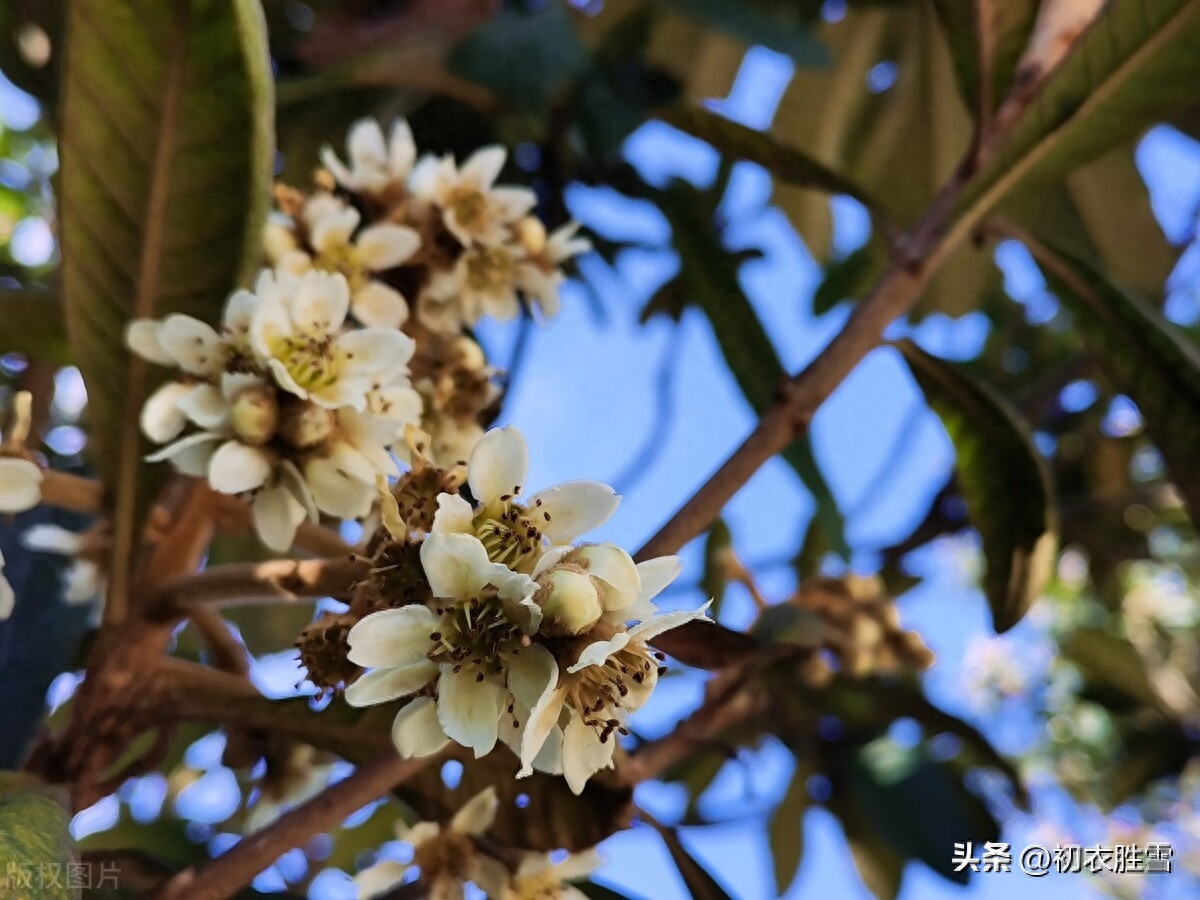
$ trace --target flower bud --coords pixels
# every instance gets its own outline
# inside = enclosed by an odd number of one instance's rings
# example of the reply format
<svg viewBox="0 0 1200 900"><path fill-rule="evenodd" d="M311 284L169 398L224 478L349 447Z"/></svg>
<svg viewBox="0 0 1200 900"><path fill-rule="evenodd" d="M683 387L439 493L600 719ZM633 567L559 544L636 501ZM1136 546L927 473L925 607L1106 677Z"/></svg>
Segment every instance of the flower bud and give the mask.
<svg viewBox="0 0 1200 900"><path fill-rule="evenodd" d="M260 446L267 443L275 434L279 419L279 412L275 390L266 386L254 386L245 389L238 394L234 400L231 412L231 422L234 432L243 443L254 446Z"/></svg>
<svg viewBox="0 0 1200 900"><path fill-rule="evenodd" d="M454 342L452 348L452 357L455 363L468 371L475 372L483 369L486 365L486 359L482 349L477 342L466 336L460 336Z"/></svg>
<svg viewBox="0 0 1200 900"><path fill-rule="evenodd" d="M526 216L516 224L515 229L517 242L530 256L536 256L544 251L547 241L547 235L545 227L541 221L536 216Z"/></svg>
<svg viewBox="0 0 1200 900"><path fill-rule="evenodd" d="M541 632L555 636L578 635L590 629L601 617L603 610L597 590L591 579L586 573L561 565L544 574L538 579L540 588L535 597L543 612Z"/></svg>
<svg viewBox="0 0 1200 900"><path fill-rule="evenodd" d="M290 404L284 409L279 426L280 435L288 444L299 449L310 449L323 443L333 432L335 421L333 411L306 401Z"/></svg>
<svg viewBox="0 0 1200 900"><path fill-rule="evenodd" d="M612 543L583 546L571 551L564 560L576 564L601 583L596 586L605 594L603 606L608 609L628 607L635 602L641 590L641 579L634 562L626 551Z"/></svg>

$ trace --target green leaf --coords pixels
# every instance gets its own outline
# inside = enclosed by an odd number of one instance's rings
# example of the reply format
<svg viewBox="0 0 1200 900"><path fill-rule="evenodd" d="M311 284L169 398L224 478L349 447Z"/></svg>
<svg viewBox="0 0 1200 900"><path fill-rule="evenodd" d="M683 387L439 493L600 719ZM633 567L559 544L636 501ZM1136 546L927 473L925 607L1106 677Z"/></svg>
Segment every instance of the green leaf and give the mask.
<svg viewBox="0 0 1200 900"><path fill-rule="evenodd" d="M1051 286L1072 314L1076 326L1094 352L1098 363L1112 387L1132 398L1145 418L1147 429L1163 457L1170 475L1182 495L1193 523L1200 522L1200 474L1195 465L1195 449L1200 438L1200 349L1158 315L1148 303L1107 280L1103 275L1063 250L1025 235L1021 238L1035 258Z"/></svg>
<svg viewBox="0 0 1200 900"><path fill-rule="evenodd" d="M800 65L825 66L830 61L824 45L809 30L814 17L812 4L772 3L761 0L656 0L659 4L669 7L752 44L759 44L789 56Z"/></svg>
<svg viewBox="0 0 1200 900"><path fill-rule="evenodd" d="M804 818L810 803L807 786L813 770L798 759L796 768L783 799L774 811L768 824L768 837L773 859L773 868L777 895L781 897L787 893L798 872L804 850Z"/></svg>
<svg viewBox="0 0 1200 900"><path fill-rule="evenodd" d="M1017 64L1032 32L1040 0L933 0L934 7L945 30L959 85L969 110L991 114L1006 98L1012 86Z"/></svg>
<svg viewBox="0 0 1200 900"><path fill-rule="evenodd" d="M273 159L271 75L261 8L255 0L71 0L61 115L59 205L63 291L71 348L89 389L90 451L114 505L114 552L110 607L125 594L137 528L152 497L153 481L140 462L147 449L138 431L137 410L155 382L163 376L125 350L124 329L130 318L179 312L216 322L227 294L259 266L261 235L268 207Z"/></svg>
<svg viewBox="0 0 1200 900"><path fill-rule="evenodd" d="M563 5L554 0L533 11L506 9L476 30L450 52L446 65L454 74L487 87L516 109L537 113L546 112L562 89L588 66L588 58Z"/></svg>
<svg viewBox="0 0 1200 900"><path fill-rule="evenodd" d="M25 900L36 896L40 900L72 900L77 894L67 886L66 871L76 858L69 829L70 815L62 802L33 779L20 773L0 772L0 860L6 868L0 880L0 900ZM47 872L57 872L59 877L55 879L47 878Z"/></svg>
<svg viewBox="0 0 1200 900"><path fill-rule="evenodd" d="M986 159L958 206L963 215L958 227L966 231L1018 185L1033 180L1045 183L1123 143L1173 111L1195 103L1195 86L1200 78L1200 0L1112 0L1017 116L1001 145Z"/></svg>
<svg viewBox="0 0 1200 900"><path fill-rule="evenodd" d="M839 820L859 874L865 886L880 900L894 900L899 893L906 860L881 834L855 796L849 790L836 790L826 805Z"/></svg>
<svg viewBox="0 0 1200 900"><path fill-rule="evenodd" d="M932 408L940 417L955 446L959 480L972 522L982 537L987 569L984 586L997 632L1006 631L1020 620L1045 582L1053 562L1056 530L1048 468L1031 443L1027 429L1012 408L993 391L951 364L925 353L909 341L897 344Z"/></svg>
<svg viewBox="0 0 1200 900"><path fill-rule="evenodd" d="M1080 628L1070 633L1062 642L1062 653L1078 667L1089 683L1108 686L1172 719L1181 719L1184 714L1177 705L1170 702L1156 684L1141 654L1126 640L1098 628Z"/></svg>
<svg viewBox="0 0 1200 900"><path fill-rule="evenodd" d="M62 304L52 292L41 290L0 290L0 349L4 352L17 352L59 364L66 364L69 358Z"/></svg>
<svg viewBox="0 0 1200 900"><path fill-rule="evenodd" d="M773 404L777 390L787 373L766 331L738 281L739 259L722 245L715 227L716 206L724 192L720 185L705 195L683 182L675 182L657 194L656 201L672 227L674 245L680 257L680 276L684 296L707 316L724 357L752 409L760 416ZM791 442L782 454L815 497L818 521L832 548L844 557L849 553L844 534L844 523L832 492L819 471L807 436Z"/></svg>
<svg viewBox="0 0 1200 900"><path fill-rule="evenodd" d="M661 824L649 819L649 823L659 834L667 848L693 900L731 900L731 896L710 872L692 856L683 844L676 829Z"/></svg>
<svg viewBox="0 0 1200 900"><path fill-rule="evenodd" d="M859 300L866 296L886 271L888 259L887 249L873 232L871 239L861 247L841 259L830 262L825 269L824 276L813 295L812 308L814 314L823 315L845 300Z"/></svg>
<svg viewBox="0 0 1200 900"><path fill-rule="evenodd" d="M875 209L876 205L863 189L849 179L802 151L786 144L764 132L755 130L694 105L679 105L663 111L659 115L664 121L709 143L727 159L743 159L762 165L778 180L799 186L819 189L831 193L848 195L858 200L870 209Z"/></svg>
<svg viewBox="0 0 1200 900"><path fill-rule="evenodd" d="M727 563L732 547L732 540L729 528L723 519L718 518L709 529L705 537L704 546L704 565L700 585L702 594L712 601L711 618L718 618L725 596L729 581Z"/></svg>
<svg viewBox="0 0 1200 900"><path fill-rule="evenodd" d="M967 790L960 778L945 765L931 760L920 746L904 749L886 737L862 746L849 762L848 782L865 815L869 816L883 838L905 858L919 859L944 878L962 884L969 880L969 870L955 872L951 861L954 842L970 841L977 844L999 839L1000 827L981 800Z"/></svg>

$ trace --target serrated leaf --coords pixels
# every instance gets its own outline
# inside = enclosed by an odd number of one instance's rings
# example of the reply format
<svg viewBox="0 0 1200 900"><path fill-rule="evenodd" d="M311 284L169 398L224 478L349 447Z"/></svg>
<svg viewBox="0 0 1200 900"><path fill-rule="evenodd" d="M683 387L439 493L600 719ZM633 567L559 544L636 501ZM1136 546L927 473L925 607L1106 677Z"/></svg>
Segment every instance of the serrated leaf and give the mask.
<svg viewBox="0 0 1200 900"><path fill-rule="evenodd" d="M933 4L945 30L959 85L969 110L990 114L1003 102L1012 86L1016 68L1033 28L1040 0L933 0Z"/></svg>
<svg viewBox="0 0 1200 900"><path fill-rule="evenodd" d="M1200 78L1200 0L1112 0L1022 109L1018 111L1002 142L989 154L958 206L963 215L958 227L967 230L1017 186L1030 181L1047 182L1125 142L1171 112L1195 104L1195 85Z"/></svg>
<svg viewBox="0 0 1200 900"><path fill-rule="evenodd" d="M659 834L667 848L687 888L692 900L731 900L731 896L717 880L684 846L676 829L650 820L650 823Z"/></svg>
<svg viewBox="0 0 1200 900"><path fill-rule="evenodd" d="M4 877L0 879L0 900L22 900L35 896L40 900L73 900L78 897L78 890L69 888L66 877L68 866L76 861L76 856L69 829L70 815L67 809L40 786L32 785L18 773L0 773L0 860L5 866ZM46 876L50 872L59 872L61 877L53 879Z"/></svg>
<svg viewBox="0 0 1200 900"><path fill-rule="evenodd" d="M1049 469L1032 445L1028 430L1011 407L994 392L953 365L927 354L906 340L897 344L932 408L938 413L955 446L960 484L972 523L982 537L987 569L984 584L996 632L1008 630L1021 619L1044 584L1053 563L1056 528Z"/></svg>
<svg viewBox="0 0 1200 900"><path fill-rule="evenodd" d="M555 99L557 93L586 68L588 58L563 5L558 2L549 2L531 10L507 9L477 29L450 52L446 65L454 74L487 87L516 109L543 114Z"/></svg>
<svg viewBox="0 0 1200 900"><path fill-rule="evenodd" d="M227 294L259 265L262 228L268 207L273 160L271 75L261 8L255 0L70 0L61 118L59 204L63 291L71 348L89 389L90 453L106 484L114 521L114 550L109 609L119 618L127 590L134 543L154 485L141 461L146 449L138 431L136 410L161 374L125 350L124 327L130 318L180 312L215 322Z"/></svg>
<svg viewBox="0 0 1200 900"><path fill-rule="evenodd" d="M1114 389L1131 396L1145 418L1148 431L1165 460L1169 474L1180 490L1193 522L1200 522L1200 475L1194 463L1196 442L1200 437L1200 348L1164 320L1145 300L1117 286L1089 266L1058 247L1025 235L1022 239L1038 263L1050 285L1073 315L1075 325L1097 357L1097 362Z"/></svg>
<svg viewBox="0 0 1200 900"><path fill-rule="evenodd" d="M798 759L796 769L783 798L773 813L768 824L768 838L773 860L773 868L777 895L781 897L787 893L799 870L804 848L804 818L810 803L808 792L808 779L813 774L811 768Z"/></svg>
<svg viewBox="0 0 1200 900"><path fill-rule="evenodd" d="M52 292L41 290L0 290L0 352L17 352L53 363L66 364L69 359L62 303Z"/></svg>

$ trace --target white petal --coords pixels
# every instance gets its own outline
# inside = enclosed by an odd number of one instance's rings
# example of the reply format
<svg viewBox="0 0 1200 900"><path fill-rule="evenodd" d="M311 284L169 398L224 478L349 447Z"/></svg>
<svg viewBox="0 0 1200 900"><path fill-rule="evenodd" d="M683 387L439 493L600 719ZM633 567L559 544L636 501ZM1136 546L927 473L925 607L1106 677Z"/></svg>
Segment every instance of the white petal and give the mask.
<svg viewBox="0 0 1200 900"><path fill-rule="evenodd" d="M438 619L431 610L419 603L372 613L354 625L347 636L349 661L370 668L407 666L424 660L433 646L430 635L438 630Z"/></svg>
<svg viewBox="0 0 1200 900"><path fill-rule="evenodd" d="M310 233L310 243L317 253L325 253L349 245L351 237L360 220L360 215L356 209L349 207L343 207L320 216L313 221Z"/></svg>
<svg viewBox="0 0 1200 900"><path fill-rule="evenodd" d="M577 795L582 793L589 778L598 771L611 764L616 740L611 734L607 741L601 742L595 730L585 724L579 716L573 715L564 732L563 761L563 774L572 792Z"/></svg>
<svg viewBox="0 0 1200 900"><path fill-rule="evenodd" d="M231 334L240 337L246 336L249 332L254 313L260 302L259 298L253 293L242 288L233 292L228 299L222 317L222 327Z"/></svg>
<svg viewBox="0 0 1200 900"><path fill-rule="evenodd" d="M279 359L272 358L268 360L268 367L277 385L284 390L302 399L309 399L309 392L298 384L284 365Z"/></svg>
<svg viewBox="0 0 1200 900"><path fill-rule="evenodd" d="M134 353L150 362L164 366L173 365L175 361L162 347L158 340L158 331L160 324L157 319L141 318L130 321L127 326L125 336L127 345Z"/></svg>
<svg viewBox="0 0 1200 900"><path fill-rule="evenodd" d="M329 456L309 459L304 468L305 480L319 509L330 515L345 519L358 519L368 514L374 499L375 470L363 455L344 443L333 445Z"/></svg>
<svg viewBox="0 0 1200 900"><path fill-rule="evenodd" d="M354 876L353 881L358 891L357 896L358 900L371 900L389 892L400 884L409 869L409 865L389 860L384 860L361 871Z"/></svg>
<svg viewBox="0 0 1200 900"><path fill-rule="evenodd" d="M271 473L271 461L263 450L242 443L236 440L229 440L216 450L210 461L208 471L208 480L213 489L219 492L229 494L237 494L260 487L266 482Z"/></svg>
<svg viewBox="0 0 1200 900"><path fill-rule="evenodd" d="M0 621L8 619L11 615L15 606L15 594L10 584L2 573L3 558L0 555Z"/></svg>
<svg viewBox="0 0 1200 900"><path fill-rule="evenodd" d="M439 720L446 734L461 745L472 748L477 759L492 751L498 737L498 722L506 707L506 692L497 679L488 677L478 682L476 668L468 665L455 674L450 665L443 665L438 684L438 708Z"/></svg>
<svg viewBox="0 0 1200 900"><path fill-rule="evenodd" d="M576 480L563 483L538 492L527 501L528 506L540 506L540 512L549 513L550 518L541 530L555 543L569 542L601 525L612 516L620 502L620 496L609 486L593 480Z"/></svg>
<svg viewBox="0 0 1200 900"><path fill-rule="evenodd" d="M569 667L567 671L573 674L591 665L603 665L608 658L625 647L631 639L631 635L626 632L619 632L609 639L594 642L585 647L574 664Z"/></svg>
<svg viewBox="0 0 1200 900"><path fill-rule="evenodd" d="M527 709L533 709L548 690L552 690L558 681L558 666L552 653L543 646L536 643L522 650L521 654L509 659L507 671L507 686L516 701Z"/></svg>
<svg viewBox="0 0 1200 900"><path fill-rule="evenodd" d="M485 433L472 451L468 465L468 479L472 494L478 502L485 505L498 500L501 496L519 494L524 483L528 470L528 450L524 437L514 425L503 428L494 428Z"/></svg>
<svg viewBox="0 0 1200 900"><path fill-rule="evenodd" d="M562 545L548 548L539 559L531 575L536 580L539 576L552 567L568 554L573 552L575 548L569 545Z"/></svg>
<svg viewBox="0 0 1200 900"><path fill-rule="evenodd" d="M491 199L502 219L507 222L512 222L527 214L536 206L537 198L535 192L527 188L517 187L498 187L491 190L490 195Z"/></svg>
<svg viewBox="0 0 1200 900"><path fill-rule="evenodd" d="M205 430L212 430L224 425L230 411L220 388L207 382L191 386L178 401L178 407L183 414L194 423Z"/></svg>
<svg viewBox="0 0 1200 900"><path fill-rule="evenodd" d="M65 588L63 600L69 605L76 606L88 603L95 599L100 592L99 571L96 565L83 560L78 560L66 569L64 576Z"/></svg>
<svg viewBox="0 0 1200 900"><path fill-rule="evenodd" d="M552 870L557 878L563 881L576 880L587 876L604 864L604 859L594 848L578 853L573 853L560 863L553 866Z"/></svg>
<svg viewBox="0 0 1200 900"><path fill-rule="evenodd" d="M0 513L14 514L33 508L41 501L40 485L44 477L40 468L34 463L28 460L12 457L0 457Z"/></svg>
<svg viewBox="0 0 1200 900"><path fill-rule="evenodd" d="M352 173L327 144L320 149L319 157L324 168L328 169L339 184L352 189L357 188L357 181Z"/></svg>
<svg viewBox="0 0 1200 900"><path fill-rule="evenodd" d="M172 440L179 435L186 425L187 421L185 414L180 408L180 402L192 389L191 385L170 381L160 386L146 400L139 415L139 424L144 435L151 441L161 444Z"/></svg>
<svg viewBox="0 0 1200 900"><path fill-rule="evenodd" d="M463 181L472 183L484 190L490 189L503 168L507 157L507 152L504 147L497 145L491 145L477 150L469 157L460 169L460 177Z"/></svg>
<svg viewBox="0 0 1200 900"><path fill-rule="evenodd" d="M637 568L641 583L641 589L638 600L649 601L660 593L676 579L682 570L682 563L678 556L665 556L654 558L637 564Z"/></svg>
<svg viewBox="0 0 1200 900"><path fill-rule="evenodd" d="M342 326L349 311L350 295L348 281L339 273L312 271L301 277L292 300L291 311L292 320L296 327L304 333L322 336L336 334Z"/></svg>
<svg viewBox="0 0 1200 900"><path fill-rule="evenodd" d="M393 742L401 756L408 758L422 758L438 752L450 741L443 731L438 720L436 701L429 697L418 697L403 707L396 716L392 729Z"/></svg>
<svg viewBox="0 0 1200 900"><path fill-rule="evenodd" d="M387 223L367 227L361 233L355 242L359 261L370 271L379 272L396 267L410 258L421 246L421 235L413 228Z"/></svg>
<svg viewBox="0 0 1200 900"><path fill-rule="evenodd" d="M694 611L678 611L660 614L642 622L629 631L630 640L637 640L648 641L660 634L691 621L698 620L708 622L712 621L705 613L712 603L711 599L700 608Z"/></svg>
<svg viewBox="0 0 1200 900"><path fill-rule="evenodd" d="M582 559L589 575L601 581L608 589L601 591L601 600L606 611L630 606L638 598L641 588L639 570L627 552L613 543L605 543L579 549L573 559Z"/></svg>
<svg viewBox="0 0 1200 900"><path fill-rule="evenodd" d="M252 515L256 531L259 537L268 548L279 553L286 552L292 545L297 527L306 517L306 508L285 486L277 485L265 488L255 495L252 505Z"/></svg>
<svg viewBox="0 0 1200 900"><path fill-rule="evenodd" d="M474 512L469 503L459 494L440 493L437 498L438 508L434 515L432 526L432 532L473 534L473 524Z"/></svg>
<svg viewBox="0 0 1200 900"><path fill-rule="evenodd" d="M82 542L81 536L77 533L54 524L38 524L27 529L22 536L22 543L28 549L41 552L46 552L70 556L78 552Z"/></svg>
<svg viewBox="0 0 1200 900"><path fill-rule="evenodd" d="M398 328L407 320L409 313L408 306L402 294L390 287L378 281L370 281L353 294L351 308L354 318L363 325L385 328Z"/></svg>
<svg viewBox="0 0 1200 900"><path fill-rule="evenodd" d="M497 794L492 786L481 791L462 806L449 822L450 829L468 835L479 836L485 833L493 824L499 805Z"/></svg>
<svg viewBox="0 0 1200 900"><path fill-rule="evenodd" d="M337 339L336 346L347 356L346 363L347 372L362 373L373 373L385 371L398 363L410 359L415 349L415 344L412 338L397 330L377 327L368 327L345 333Z"/></svg>
<svg viewBox="0 0 1200 900"><path fill-rule="evenodd" d="M346 702L351 706L360 707L369 706L387 702L414 693L424 687L437 673L436 665L424 659L411 665L388 668L378 668L366 673L345 688L344 694Z"/></svg>
<svg viewBox="0 0 1200 900"><path fill-rule="evenodd" d="M279 298L267 291L259 290L260 301L251 321L250 339L253 350L263 360L269 359L273 352L272 348L280 339L288 336L292 333L293 325L287 310Z"/></svg>
<svg viewBox="0 0 1200 900"><path fill-rule="evenodd" d="M496 571L493 566L482 543L472 534L434 532L427 536L420 548L420 559L434 598L465 599L475 595L488 583L488 576Z"/></svg>
<svg viewBox="0 0 1200 900"><path fill-rule="evenodd" d="M410 127L406 120L398 119L393 125L389 136L388 147L389 166L391 174L398 180L406 178L411 171L416 157L416 148L414 138Z"/></svg>
<svg viewBox="0 0 1200 900"><path fill-rule="evenodd" d="M164 352L171 356L184 371L200 376L214 376L224 365L225 349L223 340L212 327L206 323L187 315L173 314L164 319L157 332L157 339Z"/></svg>
<svg viewBox="0 0 1200 900"><path fill-rule="evenodd" d="M525 777L532 773L534 762L553 730L558 724L567 693L566 687L560 687L552 683L548 685L529 715L522 738L520 753L522 764L518 777Z"/></svg>
<svg viewBox="0 0 1200 900"><path fill-rule="evenodd" d="M356 122L352 127L348 137L348 152L351 164L356 167L383 168L387 163L387 147L382 129L375 119L365 118Z"/></svg>
<svg viewBox="0 0 1200 900"><path fill-rule="evenodd" d="M169 460L176 469L183 474L195 477L207 477L208 467L215 450L214 444L225 439L221 434L209 432L200 432L181 439L158 450L144 459L149 462Z"/></svg>

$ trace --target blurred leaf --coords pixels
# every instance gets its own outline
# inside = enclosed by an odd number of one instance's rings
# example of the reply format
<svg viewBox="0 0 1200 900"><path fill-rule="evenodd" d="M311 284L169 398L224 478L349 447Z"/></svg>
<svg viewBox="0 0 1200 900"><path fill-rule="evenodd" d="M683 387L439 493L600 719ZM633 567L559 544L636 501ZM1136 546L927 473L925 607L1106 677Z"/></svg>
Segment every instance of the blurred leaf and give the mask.
<svg viewBox="0 0 1200 900"><path fill-rule="evenodd" d="M1121 759L1106 780L1102 790L1103 808L1108 811L1125 802L1159 779L1181 775L1194 756L1193 740L1174 722L1160 723L1155 726L1135 734L1126 741L1127 747Z"/></svg>
<svg viewBox="0 0 1200 900"><path fill-rule="evenodd" d="M811 33L810 26L816 17L817 7L810 3L780 2L765 2L761 0L656 0L659 4L675 9L720 31L737 37L750 44L759 44L789 56L800 65L825 66L829 61L828 53L822 43Z"/></svg>
<svg viewBox="0 0 1200 900"><path fill-rule="evenodd" d="M711 618L719 618L719 613L724 600L729 580L727 562L732 549L732 540L729 528L722 518L717 518L706 534L704 544L704 565L700 585L701 593L712 601Z"/></svg>
<svg viewBox="0 0 1200 900"><path fill-rule="evenodd" d="M820 189L827 192L851 196L872 210L876 207L874 201L855 183L802 151L778 140L766 133L752 129L695 105L679 105L663 111L660 116L666 122L712 145L724 157L731 160L743 159L762 165L778 180L794 185Z"/></svg>
<svg viewBox="0 0 1200 900"><path fill-rule="evenodd" d="M1200 438L1200 349L1159 316L1147 302L1113 284L1085 263L1051 244L1024 236L1023 240L1044 273L1050 285L1071 312L1077 329L1083 335L1112 387L1132 398L1145 418L1147 428L1165 461L1170 477L1180 490L1193 523L1200 523L1200 473L1194 464L1195 449Z"/></svg>
<svg viewBox="0 0 1200 900"><path fill-rule="evenodd" d="M0 349L4 352L17 352L58 364L65 364L70 361L61 301L49 291L35 290L0 290Z"/></svg>
<svg viewBox="0 0 1200 900"><path fill-rule="evenodd" d="M125 350L124 329L129 318L181 312L215 322L228 293L259 266L261 234L268 206L273 159L271 74L260 5L252 0L189 0L166 4L145 0L71 0L60 146L59 199L62 251L62 285L72 351L89 389L90 451L115 505L112 595L119 598L125 591L138 527L152 497L154 477L141 470L146 447L138 430L136 411L160 374Z"/></svg>
<svg viewBox="0 0 1200 900"><path fill-rule="evenodd" d="M481 26L451 51L447 61L450 72L487 87L516 109L538 113L546 112L562 89L586 68L588 62L586 50L580 42L562 3L547 2L532 10L507 9Z"/></svg>
<svg viewBox="0 0 1200 900"><path fill-rule="evenodd" d="M112 827L89 835L80 841L80 849L87 854L135 848L169 864L182 867L207 859L208 855L204 844L193 842L187 835L187 823L171 812L169 799L159 816L152 821L143 822L133 819L128 807L122 807L118 820Z"/></svg>
<svg viewBox="0 0 1200 900"><path fill-rule="evenodd" d="M981 86L985 88L987 98L986 111L990 114L1003 102L1012 86L1017 64L1032 32L1040 0L933 0L933 4L945 30L959 85L968 108L974 111L982 109Z"/></svg>
<svg viewBox="0 0 1200 900"><path fill-rule="evenodd" d="M676 829L659 823L647 817L647 821L652 825L659 834L667 848L687 888L692 900L731 900L730 895L707 869L692 856L684 846Z"/></svg>
<svg viewBox="0 0 1200 900"><path fill-rule="evenodd" d="M5 877L0 880L0 900L24 900L35 896L40 900L72 900L78 893L67 886L66 871L76 858L69 829L70 815L68 809L45 789L20 773L0 772L0 860L5 866ZM50 879L42 876L47 871L60 873L60 878ZM20 883L27 878L28 884Z"/></svg>
<svg viewBox="0 0 1200 900"><path fill-rule="evenodd" d="M739 281L738 256L724 247L715 226L716 208L725 191L720 184L706 194L678 180L656 195L657 204L672 226L673 242L680 259L680 279L689 303L699 308L708 318L724 358L754 412L761 415L774 403L776 392L786 375L781 360ZM849 552L844 535L844 522L833 495L816 463L807 435L790 443L782 454L812 493L817 505L817 518L832 548L845 558Z"/></svg>
<svg viewBox="0 0 1200 900"><path fill-rule="evenodd" d="M873 232L871 238L861 247L842 258L831 262L825 267L824 276L813 295L812 308L814 314L823 315L844 300L861 300L871 290L886 270L888 261L888 250Z"/></svg>
<svg viewBox="0 0 1200 900"><path fill-rule="evenodd" d="M772 643L784 643L807 647L820 647L824 634L824 623L820 616L813 611L799 607L791 603L785 602L775 604L762 611L751 627L749 632L761 641Z"/></svg>
<svg viewBox="0 0 1200 900"><path fill-rule="evenodd" d="M773 860L776 894L781 897L786 894L796 877L802 858L804 846L804 818L810 803L808 792L808 781L813 773L812 768L797 758L796 767L783 798L773 813L768 824L768 838Z"/></svg>
<svg viewBox="0 0 1200 900"><path fill-rule="evenodd" d="M406 822L410 818L393 799L389 798L376 808L366 820L352 827L342 825L331 831L332 850L329 856L323 860L323 866L341 869L353 874L364 851L397 839L397 822Z"/></svg>
<svg viewBox="0 0 1200 900"><path fill-rule="evenodd" d="M1049 75L1016 119L1002 144L985 160L959 205L969 221L988 211L1015 187L1030 179L1045 183L1119 145L1175 110L1195 103L1195 85L1200 78L1200 55L1194 51L1200 40L1200 0L1111 0L1097 19L1079 38L1070 54Z"/></svg>
<svg viewBox="0 0 1200 900"><path fill-rule="evenodd" d="M1177 719L1180 713L1169 704L1154 683L1144 661L1136 649L1126 640L1097 628L1078 628L1061 641L1061 652L1078 667L1089 683L1109 686L1170 718Z"/></svg>
<svg viewBox="0 0 1200 900"><path fill-rule="evenodd" d="M985 587L996 631L1004 632L1021 619L1044 584L1053 563L1056 526L1048 467L1032 445L1028 430L1011 407L994 392L953 365L921 351L916 345L906 341L897 344L932 408L938 413L955 446L960 484L971 520L982 536L987 568Z"/></svg>
<svg viewBox="0 0 1200 900"><path fill-rule="evenodd" d="M848 791L836 790L827 803L830 812L839 819L859 875L866 887L880 900L893 900L899 893L906 860L881 834L855 796Z"/></svg>
<svg viewBox="0 0 1200 900"><path fill-rule="evenodd" d="M919 859L944 878L960 884L968 883L969 871L954 871L951 852L956 841L971 841L978 844L1000 839L1000 827L981 800L968 791L961 779L945 766L928 758L921 747L904 749L885 737L860 748L849 762L848 783L864 811L878 827L880 835L904 857Z"/></svg>

